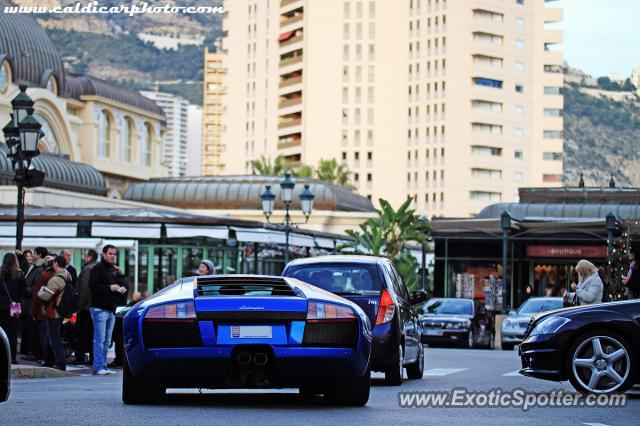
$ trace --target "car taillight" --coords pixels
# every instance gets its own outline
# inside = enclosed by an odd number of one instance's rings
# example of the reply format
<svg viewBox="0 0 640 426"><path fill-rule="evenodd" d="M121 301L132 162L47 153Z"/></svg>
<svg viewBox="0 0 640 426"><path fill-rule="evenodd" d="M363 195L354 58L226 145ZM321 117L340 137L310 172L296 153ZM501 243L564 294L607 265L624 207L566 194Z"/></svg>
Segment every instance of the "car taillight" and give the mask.
<svg viewBox="0 0 640 426"><path fill-rule="evenodd" d="M375 325L383 324L392 320L395 312L395 305L393 300L388 290L384 289L382 292L377 315Z"/></svg>
<svg viewBox="0 0 640 426"><path fill-rule="evenodd" d="M155 306L150 308L145 315L144 319L153 322L164 322L187 321L196 321L196 315L194 303L190 301L191 302L182 302Z"/></svg>
<svg viewBox="0 0 640 426"><path fill-rule="evenodd" d="M356 319L354 311L351 308L339 305L309 301L308 303L307 318L307 322L311 323L324 322L341 322L352 321Z"/></svg>

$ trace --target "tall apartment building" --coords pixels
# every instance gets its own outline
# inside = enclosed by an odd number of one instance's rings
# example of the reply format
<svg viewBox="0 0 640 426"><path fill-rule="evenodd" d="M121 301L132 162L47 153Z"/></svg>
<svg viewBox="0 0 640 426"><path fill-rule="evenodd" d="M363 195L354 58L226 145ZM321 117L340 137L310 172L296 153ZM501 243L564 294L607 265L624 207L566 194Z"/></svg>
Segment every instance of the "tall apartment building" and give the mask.
<svg viewBox="0 0 640 426"><path fill-rule="evenodd" d="M141 91L143 95L155 101L162 109L166 117L166 122L167 130L163 136L162 163L168 170L169 176L176 177L187 176L187 158L188 124L188 101L177 95L155 91Z"/></svg>
<svg viewBox="0 0 640 426"><path fill-rule="evenodd" d="M384 197L396 205L413 196L417 210L431 215L464 216L476 213L489 203L517 200L519 186L559 186L562 179L562 54L554 49L562 40L562 32L545 28L545 24L562 21L562 9L548 8L543 0L346 0L327 2L304 0L235 0L224 2L228 13L223 23L228 36L223 40L226 96L223 117L226 172L230 174L250 172L250 161L264 155L268 157L284 156L288 161L316 165L321 158L335 158L349 166L359 193L373 198Z"/></svg>
<svg viewBox="0 0 640 426"><path fill-rule="evenodd" d="M223 77L225 74L225 69L222 62L222 54L218 52L211 52L205 48L205 59L203 113L203 139L201 160L202 162L202 174L206 176L223 174L225 171L225 164L222 158L222 155L225 149L221 139L222 125L222 100L226 90L223 84Z"/></svg>

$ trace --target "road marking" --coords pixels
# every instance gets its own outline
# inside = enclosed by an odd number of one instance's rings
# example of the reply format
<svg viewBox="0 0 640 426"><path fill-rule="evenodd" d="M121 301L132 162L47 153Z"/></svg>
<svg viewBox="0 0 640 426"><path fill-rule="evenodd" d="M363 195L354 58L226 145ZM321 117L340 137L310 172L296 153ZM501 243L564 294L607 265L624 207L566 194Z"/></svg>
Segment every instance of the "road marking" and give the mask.
<svg viewBox="0 0 640 426"><path fill-rule="evenodd" d="M609 426L609 425L601 423L582 423L583 425L592 426Z"/></svg>
<svg viewBox="0 0 640 426"><path fill-rule="evenodd" d="M468 370L468 368L453 368L449 369L441 368L435 368L433 369L425 370L423 375L426 376L444 376Z"/></svg>
<svg viewBox="0 0 640 426"><path fill-rule="evenodd" d="M521 376L519 372L521 370L516 370L505 374L503 374L503 378L504 377Z"/></svg>

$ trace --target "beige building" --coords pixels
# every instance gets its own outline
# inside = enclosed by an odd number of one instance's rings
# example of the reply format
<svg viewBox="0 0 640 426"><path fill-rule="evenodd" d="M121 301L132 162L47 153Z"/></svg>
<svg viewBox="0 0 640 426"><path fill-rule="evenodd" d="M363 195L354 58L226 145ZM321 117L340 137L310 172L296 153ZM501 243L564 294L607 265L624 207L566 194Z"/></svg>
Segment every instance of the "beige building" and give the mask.
<svg viewBox="0 0 640 426"><path fill-rule="evenodd" d="M545 29L545 24L562 21L562 9L545 7L546 2L527 0L404 0L400 1L350 0L328 2L235 0L224 2L228 12L224 21L224 85L229 92L224 101L223 134L225 173L238 174L250 172L250 161L263 155L273 158L282 154L288 161L316 165L321 158L336 158L349 166L359 193L374 199L382 196L397 205L408 196L414 197L417 209L430 215L463 216L476 213L492 202L517 200L519 186L560 186L562 173L562 54L554 49L562 40L562 31Z"/></svg>
<svg viewBox="0 0 640 426"><path fill-rule="evenodd" d="M28 85L27 93L34 101L34 116L42 125L45 136L39 143L40 152L63 156L72 161L84 163L96 169L103 175L107 185L109 198L118 198L129 183L166 175L166 171L161 165L161 143L165 117L160 107L153 101L132 90L87 75L71 74L65 70L59 54L46 33L35 20L26 15L14 14L0 14L0 122L2 127L8 122L12 110L11 101L19 92L19 84ZM4 138L0 130L0 150L4 157ZM0 0L0 7L4 7L7 2Z"/></svg>
<svg viewBox="0 0 640 426"><path fill-rule="evenodd" d="M222 62L222 55L217 52L210 52L205 48L204 96L203 109L202 153L201 157L202 165L202 175L209 176L222 174L226 172L226 168L222 156L225 150L224 146L221 139L222 125L222 100L226 91L223 85L223 77L226 72Z"/></svg>

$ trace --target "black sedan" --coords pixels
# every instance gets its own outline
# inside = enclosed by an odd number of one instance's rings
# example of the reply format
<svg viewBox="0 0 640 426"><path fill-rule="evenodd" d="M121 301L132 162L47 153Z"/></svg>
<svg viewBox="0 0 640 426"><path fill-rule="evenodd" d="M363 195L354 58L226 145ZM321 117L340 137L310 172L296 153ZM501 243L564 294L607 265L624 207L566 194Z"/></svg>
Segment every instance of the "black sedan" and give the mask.
<svg viewBox="0 0 640 426"><path fill-rule="evenodd" d="M6 401L8 399L10 391L11 365L10 349L8 339L2 328L0 328L0 402Z"/></svg>
<svg viewBox="0 0 640 426"><path fill-rule="evenodd" d="M493 315L485 309L481 303L470 299L442 298L432 298L423 306L424 314L421 318L422 330L422 342L432 345L437 344L455 345L470 348L479 347L494 348L495 332Z"/></svg>
<svg viewBox="0 0 640 426"><path fill-rule="evenodd" d="M597 393L601 394L624 391L640 381L639 366L640 340L640 300L607 303L557 310L533 318L524 340L519 349L522 365L521 374L542 379L556 381L569 380L576 390L582 393Z"/></svg>

